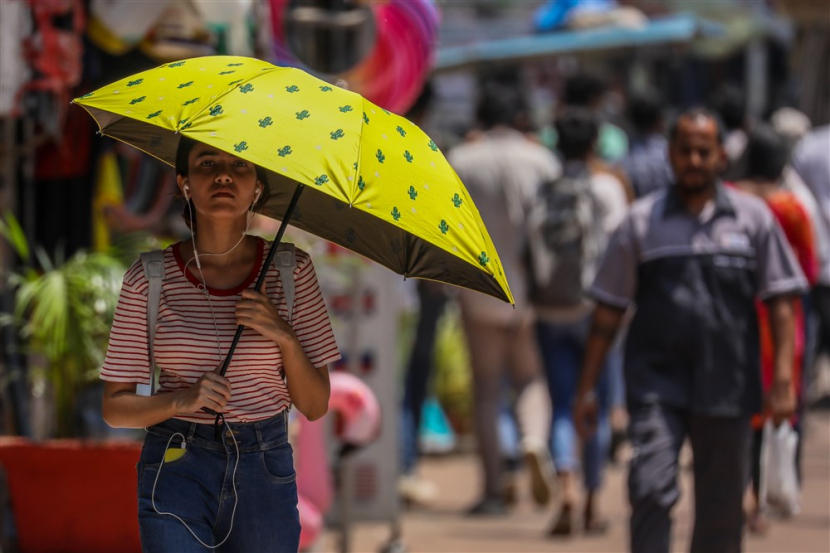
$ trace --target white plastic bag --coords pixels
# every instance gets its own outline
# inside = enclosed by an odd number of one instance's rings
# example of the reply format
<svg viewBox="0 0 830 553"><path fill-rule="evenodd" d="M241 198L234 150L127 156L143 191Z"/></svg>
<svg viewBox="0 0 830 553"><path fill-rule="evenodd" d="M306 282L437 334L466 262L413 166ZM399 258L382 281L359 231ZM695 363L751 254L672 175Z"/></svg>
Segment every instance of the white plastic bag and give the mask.
<svg viewBox="0 0 830 553"><path fill-rule="evenodd" d="M765 424L763 431L763 439L761 451L761 473L759 495L760 504L762 509L770 508L784 516L792 516L798 513L800 509L800 494L796 472L796 452L798 440L798 435L788 421L780 424L777 429L769 419Z"/></svg>

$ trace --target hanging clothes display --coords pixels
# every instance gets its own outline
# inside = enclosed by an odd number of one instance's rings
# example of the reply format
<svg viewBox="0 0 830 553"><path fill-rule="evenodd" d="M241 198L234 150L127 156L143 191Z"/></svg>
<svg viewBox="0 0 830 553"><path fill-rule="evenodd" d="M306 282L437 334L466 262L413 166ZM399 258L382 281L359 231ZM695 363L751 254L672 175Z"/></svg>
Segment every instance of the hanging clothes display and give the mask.
<svg viewBox="0 0 830 553"><path fill-rule="evenodd" d="M18 112L17 100L19 91L31 77L31 71L23 55L23 40L32 33L32 25L30 9L26 0L5 0L0 3L0 76L0 117L15 116Z"/></svg>
<svg viewBox="0 0 830 553"><path fill-rule="evenodd" d="M213 33L216 37L216 53L240 56L250 56L254 55L251 20L255 0L230 0L223 2L217 2L213 0L191 0L201 15L203 22Z"/></svg>
<svg viewBox="0 0 830 553"><path fill-rule="evenodd" d="M137 2L133 0L91 0L89 7L89 24L87 30L87 35L96 46L106 52L113 55L122 55L139 44L166 10L170 2L166 0L155 0L151 2Z"/></svg>
<svg viewBox="0 0 830 553"><path fill-rule="evenodd" d="M83 48L82 37L85 26L85 17L82 0L52 0L48 2L28 0L35 23L35 32L27 37L23 43L23 54L25 60L33 70L33 78L18 91L18 99L27 93L46 92L47 98L53 102L55 116L42 117L40 122L51 135L59 135L69 103L71 90L80 83L82 71L82 60Z"/></svg>
<svg viewBox="0 0 830 553"><path fill-rule="evenodd" d="M206 26L200 14L191 1L187 0L171 0L164 11L140 43L140 47L143 52L159 62L163 62L215 54L215 36Z"/></svg>

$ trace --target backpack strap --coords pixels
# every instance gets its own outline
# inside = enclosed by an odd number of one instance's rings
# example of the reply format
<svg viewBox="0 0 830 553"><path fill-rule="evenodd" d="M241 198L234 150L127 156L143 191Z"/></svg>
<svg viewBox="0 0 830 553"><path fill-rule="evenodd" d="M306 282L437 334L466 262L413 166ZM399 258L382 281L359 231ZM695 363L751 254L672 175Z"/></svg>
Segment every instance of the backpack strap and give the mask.
<svg viewBox="0 0 830 553"><path fill-rule="evenodd" d="M294 243L288 243L282 242L278 245L278 249L274 259L275 266L279 271L280 279L282 286L288 311L288 320L289 326L292 322L295 296L295 291L294 270L297 266L296 257L296 249Z"/></svg>
<svg viewBox="0 0 830 553"><path fill-rule="evenodd" d="M165 272L162 249L141 253L140 257L145 275L149 284L147 302L147 336L150 366L150 395L154 395L156 387L156 376L154 356L154 341L155 329L158 316L162 283Z"/></svg>
<svg viewBox="0 0 830 553"><path fill-rule="evenodd" d="M147 336L150 364L150 394L154 396L156 387L156 375L154 357L154 338L159 309L162 282L164 278L163 250L155 250L148 252L141 253L140 256L145 276L149 282L147 304ZM296 258L296 249L294 243L279 243L277 252L274 258L274 265L279 271L281 281L288 310L288 324L292 323L296 287L293 273L297 265Z"/></svg>

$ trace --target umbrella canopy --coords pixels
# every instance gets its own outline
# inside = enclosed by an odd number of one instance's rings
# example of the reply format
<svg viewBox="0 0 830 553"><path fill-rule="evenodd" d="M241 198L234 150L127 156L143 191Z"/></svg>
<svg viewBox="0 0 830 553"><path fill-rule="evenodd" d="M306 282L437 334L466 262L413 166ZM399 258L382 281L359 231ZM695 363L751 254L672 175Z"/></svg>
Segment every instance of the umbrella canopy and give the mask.
<svg viewBox="0 0 830 553"><path fill-rule="evenodd" d="M414 124L375 105L355 93L335 87L299 69L279 67L250 57L212 56L173 62L129 77L73 100L91 113L103 134L127 143L173 166L180 134L243 158L267 170L272 194L263 214L282 220L298 183L306 186L289 223L371 259L406 277L429 279L468 288L514 303L494 245L467 191L434 142Z"/></svg>

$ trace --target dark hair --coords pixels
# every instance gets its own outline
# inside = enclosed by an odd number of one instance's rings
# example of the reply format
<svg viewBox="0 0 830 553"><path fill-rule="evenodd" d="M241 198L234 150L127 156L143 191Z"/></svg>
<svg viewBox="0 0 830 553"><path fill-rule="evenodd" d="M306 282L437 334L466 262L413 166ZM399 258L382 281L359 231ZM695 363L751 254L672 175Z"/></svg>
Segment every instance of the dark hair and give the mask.
<svg viewBox="0 0 830 553"><path fill-rule="evenodd" d="M485 82L481 86L477 109L477 119L486 130L499 125L515 127L521 116L527 112L526 100L517 87L494 82Z"/></svg>
<svg viewBox="0 0 830 553"><path fill-rule="evenodd" d="M627 114L632 126L636 132L644 135L655 131L663 118L663 114L664 106L662 98L658 92L654 90L648 90L632 95L629 100L627 108Z"/></svg>
<svg viewBox="0 0 830 553"><path fill-rule="evenodd" d="M565 84L563 98L564 103L571 106L578 106L589 107L601 98L607 88L605 83L601 78L596 75L585 73L581 73L568 78Z"/></svg>
<svg viewBox="0 0 830 553"><path fill-rule="evenodd" d="M746 171L746 176L751 179L762 179L766 181L775 181L780 178L788 161L788 150L786 140L770 126L765 124L760 124L752 128L749 134L746 149L747 166Z"/></svg>
<svg viewBox="0 0 830 553"><path fill-rule="evenodd" d="M187 136L180 135L175 158L175 168L176 174L185 177L189 175L189 155L192 150L199 142ZM265 169L255 164L255 168L256 176L262 185L262 192L259 196L252 210L258 212L268 200L270 196L270 186ZM189 229L195 229L195 221L191 221L191 217L192 206L188 207L192 200L188 200L183 207L182 216Z"/></svg>
<svg viewBox="0 0 830 553"><path fill-rule="evenodd" d="M598 124L595 116L587 108L573 107L564 109L554 122L557 133L557 147L565 160L584 159L591 151L598 136Z"/></svg>
<svg viewBox="0 0 830 553"><path fill-rule="evenodd" d="M727 84L718 89L712 96L710 102L713 108L720 116L727 129L732 130L743 127L746 119L746 101L744 93L735 85Z"/></svg>
<svg viewBox="0 0 830 553"><path fill-rule="evenodd" d="M716 125L718 143L722 145L725 139L725 133L723 124L720 118L716 113L709 109L704 107L693 107L684 110L675 116L670 125L669 130L669 140L674 141L677 135L680 120L687 119L705 118L714 121Z"/></svg>

